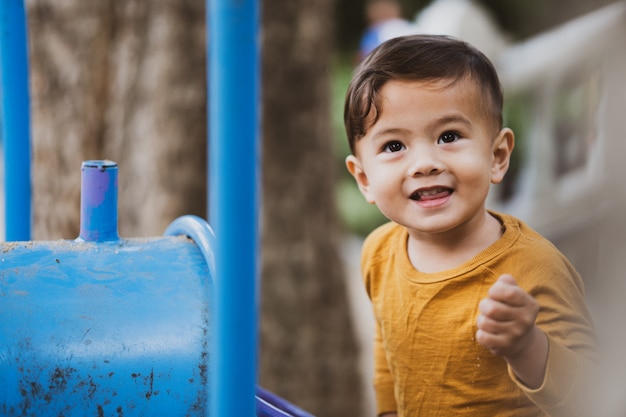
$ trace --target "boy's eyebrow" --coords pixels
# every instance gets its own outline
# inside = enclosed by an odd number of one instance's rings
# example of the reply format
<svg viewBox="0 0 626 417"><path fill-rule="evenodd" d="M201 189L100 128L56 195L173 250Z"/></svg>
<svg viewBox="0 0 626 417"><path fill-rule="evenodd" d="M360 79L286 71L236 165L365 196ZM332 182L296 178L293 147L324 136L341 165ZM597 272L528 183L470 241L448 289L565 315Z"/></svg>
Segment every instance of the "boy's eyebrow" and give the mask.
<svg viewBox="0 0 626 417"><path fill-rule="evenodd" d="M396 135L409 130L407 129L393 127L389 127L391 128L386 128L382 129L379 131L374 130L372 133L371 138L374 140L381 137L385 137L389 135Z"/></svg>
<svg viewBox="0 0 626 417"><path fill-rule="evenodd" d="M386 128L379 131L375 131L375 135L373 136L376 136L388 134L395 134L406 130L408 129L397 128L394 127L390 128Z"/></svg>
<svg viewBox="0 0 626 417"><path fill-rule="evenodd" d="M461 123L466 125L470 128L472 124L471 121L467 118L459 114L455 114L451 115L447 115L435 120L432 124L434 126L442 125L450 123Z"/></svg>

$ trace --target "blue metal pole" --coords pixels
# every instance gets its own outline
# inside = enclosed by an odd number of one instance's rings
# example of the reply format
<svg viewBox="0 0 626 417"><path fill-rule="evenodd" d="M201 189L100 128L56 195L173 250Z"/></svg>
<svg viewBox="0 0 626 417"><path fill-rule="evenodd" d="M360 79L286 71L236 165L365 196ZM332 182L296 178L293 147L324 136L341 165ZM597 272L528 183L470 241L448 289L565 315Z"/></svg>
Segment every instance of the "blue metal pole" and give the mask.
<svg viewBox="0 0 626 417"><path fill-rule="evenodd" d="M1 109L2 138L4 150L5 229L5 241L30 240L31 234L31 218L30 125L28 53L25 9L23 0L1 0L0 5L0 78L0 94L2 98Z"/></svg>
<svg viewBox="0 0 626 417"><path fill-rule="evenodd" d="M209 124L209 216L216 235L216 264L214 326L213 364L211 387L211 416L255 416L255 396L257 373L258 260L258 219L260 172L259 113L259 15L258 0L207 0Z"/></svg>

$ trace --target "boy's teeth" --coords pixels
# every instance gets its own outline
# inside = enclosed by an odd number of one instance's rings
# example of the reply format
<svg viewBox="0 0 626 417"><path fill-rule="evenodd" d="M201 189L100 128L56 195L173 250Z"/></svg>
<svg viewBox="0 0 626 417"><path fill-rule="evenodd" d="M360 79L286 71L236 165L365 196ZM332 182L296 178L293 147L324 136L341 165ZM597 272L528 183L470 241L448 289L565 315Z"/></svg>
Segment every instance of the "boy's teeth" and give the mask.
<svg viewBox="0 0 626 417"><path fill-rule="evenodd" d="M447 188L440 187L432 189L417 190L412 194L410 198L416 200L436 198L442 197L445 194L450 194L451 190Z"/></svg>
<svg viewBox="0 0 626 417"><path fill-rule="evenodd" d="M422 196L428 196L437 194L443 191L441 188L436 188L438 189L435 189L419 191L419 195Z"/></svg>

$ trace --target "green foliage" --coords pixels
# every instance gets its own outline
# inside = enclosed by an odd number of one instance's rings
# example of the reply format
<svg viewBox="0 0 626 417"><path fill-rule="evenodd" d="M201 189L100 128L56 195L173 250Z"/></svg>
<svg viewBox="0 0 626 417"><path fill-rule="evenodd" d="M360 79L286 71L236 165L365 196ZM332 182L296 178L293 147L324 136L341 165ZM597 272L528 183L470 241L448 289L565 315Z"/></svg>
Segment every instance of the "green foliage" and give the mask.
<svg viewBox="0 0 626 417"><path fill-rule="evenodd" d="M367 203L356 186L354 181L340 180L336 187L336 198L339 214L344 228L348 231L362 236L366 236L376 227L388 221L380 212L376 206Z"/></svg>
<svg viewBox="0 0 626 417"><path fill-rule="evenodd" d="M515 147L511 157L509 169L501 185L501 200L505 201L509 199L516 193L520 175L525 162L529 131L531 127L532 119L533 97L531 92L526 92L513 95L506 95L503 111L504 126L512 129L515 135Z"/></svg>

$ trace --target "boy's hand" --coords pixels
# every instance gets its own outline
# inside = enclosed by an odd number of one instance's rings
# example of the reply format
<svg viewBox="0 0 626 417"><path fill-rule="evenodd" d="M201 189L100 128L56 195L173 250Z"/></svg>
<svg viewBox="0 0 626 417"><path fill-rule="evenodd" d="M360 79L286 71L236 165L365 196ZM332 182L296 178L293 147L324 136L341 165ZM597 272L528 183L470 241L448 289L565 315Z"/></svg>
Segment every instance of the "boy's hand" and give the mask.
<svg viewBox="0 0 626 417"><path fill-rule="evenodd" d="M547 336L534 324L539 310L539 306L536 300L522 289L511 275L502 275L489 290L488 297L482 300L479 305L480 314L477 319L477 326L476 341L496 355L502 356L509 364L518 377L529 387L535 388L541 385L545 371L548 349Z"/></svg>
<svg viewBox="0 0 626 417"><path fill-rule="evenodd" d="M476 336L477 341L496 355L507 357L515 357L528 344L539 308L538 304L535 299L518 286L514 278L510 275L502 275L489 290L488 297L482 300L479 305L480 314L477 320L478 330Z"/></svg>

